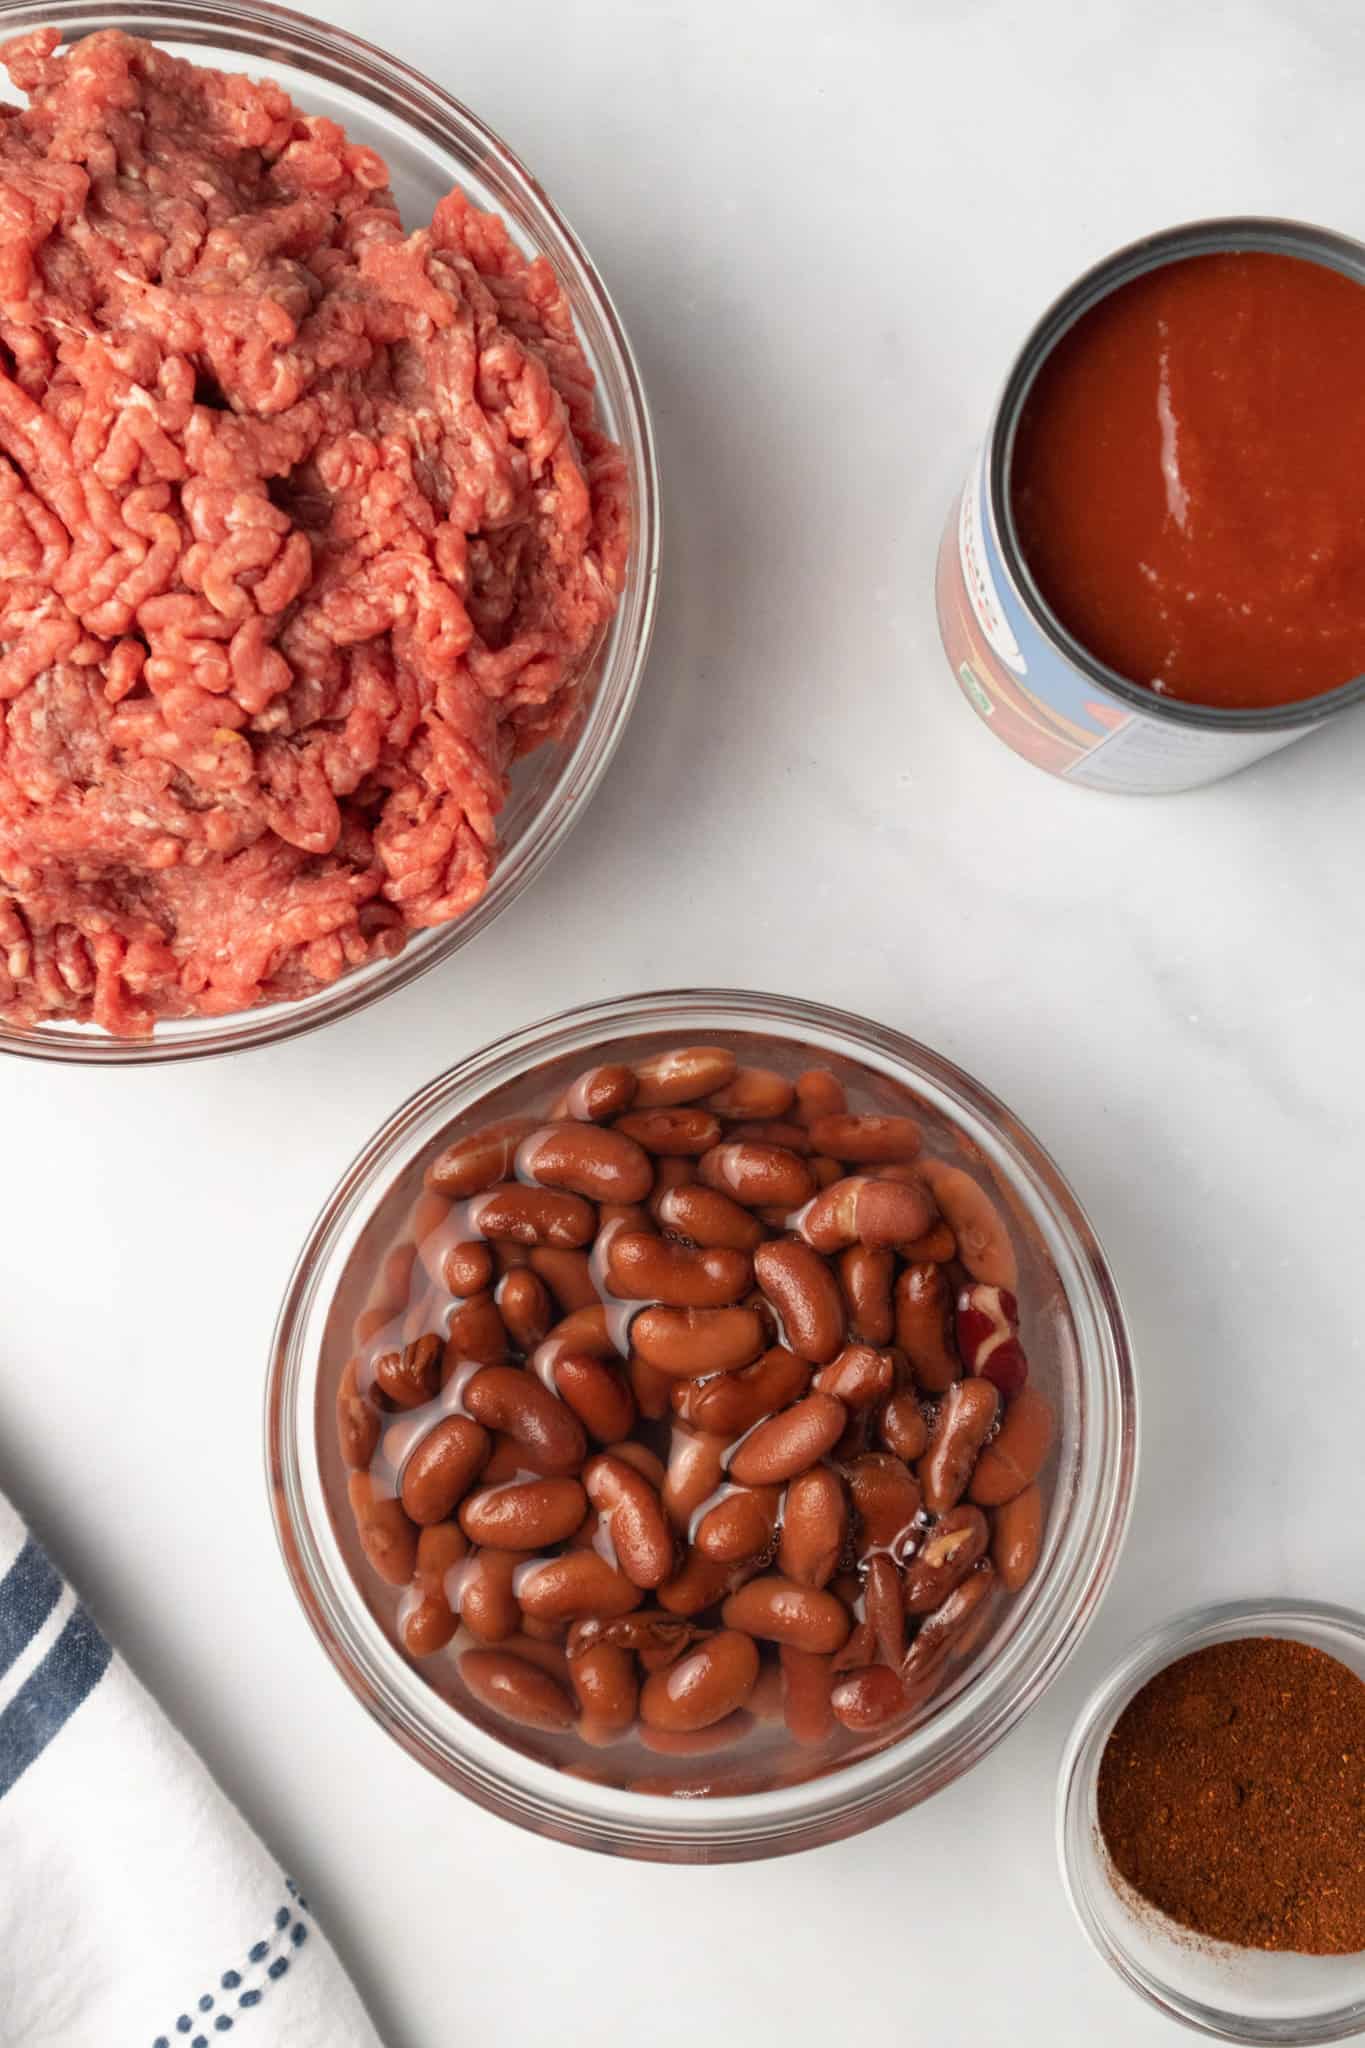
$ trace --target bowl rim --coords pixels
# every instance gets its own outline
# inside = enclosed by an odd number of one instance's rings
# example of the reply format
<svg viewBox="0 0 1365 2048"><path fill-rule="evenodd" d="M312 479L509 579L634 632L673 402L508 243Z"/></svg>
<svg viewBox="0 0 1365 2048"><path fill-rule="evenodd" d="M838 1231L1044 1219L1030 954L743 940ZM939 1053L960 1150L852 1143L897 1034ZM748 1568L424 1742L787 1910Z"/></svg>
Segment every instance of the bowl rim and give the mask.
<svg viewBox="0 0 1365 2048"><path fill-rule="evenodd" d="M655 1859L710 1862L792 1851L846 1836L925 1799L985 1756L1036 1701L1072 1653L1109 1583L1131 1520L1138 1449L1138 1397L1126 1324L1110 1271L1088 1219L1047 1153L998 1099L953 1064L904 1034L829 1006L741 990L663 990L575 1007L508 1034L470 1054L408 1097L362 1148L333 1189L306 1238L283 1296L272 1343L265 1402L266 1473L277 1537L294 1590L324 1650L369 1713L437 1776L488 1808L564 1842ZM452 1712L383 1636L352 1586L327 1568L336 1537L311 1526L305 1494L313 1479L308 1433L316 1440L317 1335L331 1302L325 1270L350 1228L369 1214L383 1187L427 1138L422 1121L438 1109L452 1118L530 1065L612 1038L709 1029L759 1033L846 1054L925 1091L935 1089L991 1161L1008 1159L1013 1194L1027 1194L1035 1224L1043 1205L1075 1275L1079 1298L1067 1291L1069 1310L1090 1319L1076 1338L1083 1427L1077 1426L1076 1487L1035 1600L1000 1640L1004 1651L971 1672L935 1713L891 1747L805 1784L772 1792L687 1801L650 1798L578 1781L494 1739L472 1741L461 1719L462 1753L435 1723ZM438 1703L423 1712L419 1692Z"/></svg>
<svg viewBox="0 0 1365 2048"><path fill-rule="evenodd" d="M53 25L69 36L112 26L166 41L199 42L207 53L239 52L247 62L298 64L406 122L411 130L457 155L474 153L514 189L535 220L560 280L585 299L601 331L602 345L592 352L599 393L613 383L611 424L632 469L633 531L626 587L594 659L598 668L579 729L515 847L497 862L484 894L464 915L443 926L409 934L402 951L294 1000L259 1005L218 1018L171 1019L146 1039L124 1040L90 1026L44 1024L23 1028L0 1022L0 1055L95 1067L148 1066L222 1056L287 1041L350 1016L416 981L473 940L535 880L577 824L612 760L638 695L657 619L662 521L655 433L639 365L615 302L579 236L520 157L479 116L416 67L349 31L269 0L0 0L0 36Z"/></svg>
<svg viewBox="0 0 1365 2048"><path fill-rule="evenodd" d="M1105 1743L1119 1715L1144 1684L1173 1662L1200 1649L1255 1633L1317 1641L1299 1634L1306 1627L1337 1631L1356 1640L1365 1654L1365 1613L1334 1603L1278 1596L1218 1601L1188 1609L1151 1626L1119 1655L1086 1699L1065 1742L1059 1766L1055 1819L1055 1843L1063 1888L1074 1915L1094 1951L1132 1991L1165 2016L1204 2036L1268 2048L1310 2048L1355 2037L1365 2030L1365 1996L1314 2018L1264 2020L1185 1996L1140 1964L1111 1937L1091 1904L1092 1886L1076 1861L1080 1834L1091 1835L1088 1807Z"/></svg>

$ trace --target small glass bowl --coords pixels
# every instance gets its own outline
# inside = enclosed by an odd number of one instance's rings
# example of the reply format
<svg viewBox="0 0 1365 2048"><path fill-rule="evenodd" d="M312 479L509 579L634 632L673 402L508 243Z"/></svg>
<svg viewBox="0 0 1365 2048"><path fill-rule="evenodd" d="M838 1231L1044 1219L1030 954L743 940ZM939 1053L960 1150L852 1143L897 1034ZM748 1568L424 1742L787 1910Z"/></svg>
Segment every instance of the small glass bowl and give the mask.
<svg viewBox="0 0 1365 2048"><path fill-rule="evenodd" d="M1259 1635L1286 1638L1319 1647L1365 1679L1365 1616L1335 1606L1268 1599L1204 1607L1157 1627L1135 1645L1087 1703L1069 1742L1061 1766L1058 1805L1058 1847L1065 1889L1081 1926L1098 1952L1134 1990L1164 2013L1216 2039L1255 2044L1333 2043L1365 2032L1365 1955L1320 1957L1249 1950L1203 1939L1175 1924L1138 1896L1112 1868L1098 1825L1096 1799L1100 1761L1116 1720L1144 1685L1171 1662L1215 1644Z"/></svg>
<svg viewBox="0 0 1365 2048"><path fill-rule="evenodd" d="M929 1797L979 1761L1039 1697L1074 1648L1112 1573L1128 1519L1136 1459L1136 1398L1126 1333L1112 1278L1088 1222L1050 1159L1003 1105L949 1062L904 1036L845 1013L778 996L704 990L657 993L593 1005L540 1023L468 1057L405 1103L351 1165L322 1211L296 1266L277 1325L266 1400L268 1476L279 1538L295 1589L324 1648L371 1715L434 1774L491 1810L566 1843L659 1860L710 1862L773 1855L848 1836ZM1034 1351L1059 1412L1056 1466L1043 1553L1030 1584L1011 1600L993 1634L921 1722L882 1750L805 1781L737 1795L668 1798L589 1781L524 1753L451 1705L397 1645L344 1513L345 1476L335 1438L335 1395L355 1308L353 1254L382 1207L416 1184L417 1166L450 1124L532 1072L556 1090L584 1066L696 1042L718 1042L751 1059L799 1067L811 1061L856 1062L899 1108L905 1090L931 1130L945 1127L1009 1206L1015 1227L1047 1283L1038 1314L1049 1341Z"/></svg>
<svg viewBox="0 0 1365 2048"><path fill-rule="evenodd" d="M496 135L445 91L397 59L340 29L259 0L3 0L0 23L7 37L44 25L60 28L65 44L104 28L142 36L193 62L273 78L307 112L331 117L386 158L405 222L429 221L436 202L458 183L479 207L500 213L523 250L546 255L562 283L597 384L598 419L625 451L631 501L632 549L626 589L597 654L572 732L519 762L499 823L499 857L485 894L461 919L411 936L398 956L372 963L296 1001L266 1004L227 1017L178 1019L159 1024L150 1039L121 1040L92 1025L54 1022L26 1030L0 1022L0 1051L46 1059L113 1066L195 1058L278 1042L346 1016L414 980L469 942L520 894L558 848L589 802L619 741L635 699L653 628L658 578L659 502L653 435L640 375L618 314L588 254L527 169Z"/></svg>

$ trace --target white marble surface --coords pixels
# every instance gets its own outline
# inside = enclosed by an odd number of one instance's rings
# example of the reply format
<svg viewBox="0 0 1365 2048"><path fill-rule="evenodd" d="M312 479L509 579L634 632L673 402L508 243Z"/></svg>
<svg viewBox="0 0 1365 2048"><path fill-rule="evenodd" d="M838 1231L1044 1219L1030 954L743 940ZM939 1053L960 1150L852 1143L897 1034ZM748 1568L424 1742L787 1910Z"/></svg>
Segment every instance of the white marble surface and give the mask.
<svg viewBox="0 0 1365 2048"><path fill-rule="evenodd" d="M1149 2044L1170 2032L1094 1960L1070 1918L1053 1866L1054 1768L1073 1714L1118 1649L1152 1620L1213 1596L1290 1592L1360 1602L1360 1199L1365 1001L1358 882L1365 715L1206 793L1148 802L1077 794L1015 760L965 710L939 658L930 588L936 535L1015 344L1042 305L1087 263L1139 231L1210 212L1275 211L1360 230L1359 30L1344 5L1006 4L684 0L390 10L373 0L331 0L326 11L441 79L513 141L585 236L624 312L654 404L667 497L663 620L640 707L604 788L564 853L514 910L443 972L331 1032L233 1061L138 1075L2 1066L0 1124L24 1193L9 1196L0 1251L0 1472L134 1661L302 1882L348 1957L390 2048L586 2040L828 2040ZM538 1842L436 1788L351 1702L306 1628L277 1557L261 1476L261 1377L281 1284L318 1204L356 1148L404 1094L470 1047L553 1008L638 987L719 982L804 993L879 1016L937 1045L1002 1093L1052 1149L1096 1218L1130 1311L1145 1401L1143 1478L1127 1553L1099 1619L1060 1682L991 1760L928 1807L843 1846L757 1868L669 1871L592 1858Z"/></svg>

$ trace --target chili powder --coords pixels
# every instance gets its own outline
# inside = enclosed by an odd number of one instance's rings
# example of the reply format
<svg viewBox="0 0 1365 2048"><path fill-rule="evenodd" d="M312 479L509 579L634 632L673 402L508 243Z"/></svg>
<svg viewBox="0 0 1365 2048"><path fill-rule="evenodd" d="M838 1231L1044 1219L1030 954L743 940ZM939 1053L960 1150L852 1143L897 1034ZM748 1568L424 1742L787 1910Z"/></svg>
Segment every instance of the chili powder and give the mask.
<svg viewBox="0 0 1365 2048"><path fill-rule="evenodd" d="M1341 1955L1365 1950L1365 1682L1330 1654L1298 1641L1264 1637L1231 1641L1195 1652L1160 1671L1130 1702L1109 1736L1098 1775L1098 1811L1101 1833L1117 1871L1152 1905L1197 1934L1248 1948Z"/></svg>

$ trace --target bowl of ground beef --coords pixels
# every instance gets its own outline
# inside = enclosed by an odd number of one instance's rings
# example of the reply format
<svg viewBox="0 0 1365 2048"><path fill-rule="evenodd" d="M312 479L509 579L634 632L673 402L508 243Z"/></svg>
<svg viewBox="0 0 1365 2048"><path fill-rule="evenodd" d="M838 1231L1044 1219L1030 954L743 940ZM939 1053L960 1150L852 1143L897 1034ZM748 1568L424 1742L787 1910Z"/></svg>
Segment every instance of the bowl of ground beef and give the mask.
<svg viewBox="0 0 1365 2048"><path fill-rule="evenodd" d="M345 32L272 6L59 3L0 7L0 56L15 104L0 106L0 1049L43 1057L116 1063L188 1057L264 1044L350 1013L443 960L508 905L557 847L596 787L629 715L648 647L657 585L658 515L653 443L641 382L619 317L579 241L501 141L434 83Z"/></svg>

